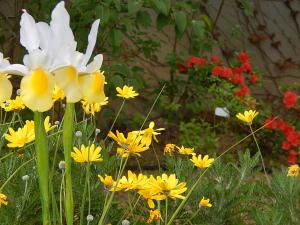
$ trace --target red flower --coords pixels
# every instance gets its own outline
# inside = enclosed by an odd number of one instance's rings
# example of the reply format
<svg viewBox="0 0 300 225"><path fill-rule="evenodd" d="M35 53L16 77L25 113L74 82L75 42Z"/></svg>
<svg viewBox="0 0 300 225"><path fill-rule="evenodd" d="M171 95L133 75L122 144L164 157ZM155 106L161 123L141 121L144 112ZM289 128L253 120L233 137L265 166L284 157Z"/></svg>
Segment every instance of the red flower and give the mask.
<svg viewBox="0 0 300 225"><path fill-rule="evenodd" d="M289 153L288 159L288 163L292 165L292 164L296 164L296 157L298 154L296 151L292 150L290 150Z"/></svg>
<svg viewBox="0 0 300 225"><path fill-rule="evenodd" d="M291 144L287 141L283 141L282 144L282 149L285 150L290 150L291 146Z"/></svg>
<svg viewBox="0 0 300 225"><path fill-rule="evenodd" d="M293 130L294 131L289 131L285 133L286 138L287 140L292 146L297 147L299 144L298 134Z"/></svg>
<svg viewBox="0 0 300 225"><path fill-rule="evenodd" d="M280 130L284 131L284 130L286 126L285 122L281 119L279 119L277 123L278 127Z"/></svg>
<svg viewBox="0 0 300 225"><path fill-rule="evenodd" d="M195 65L204 65L206 64L206 60L205 58L201 58L193 56L187 60L186 63L187 67L193 67Z"/></svg>
<svg viewBox="0 0 300 225"><path fill-rule="evenodd" d="M243 72L247 72L251 71L252 67L249 63L246 62L242 64L241 67L240 67Z"/></svg>
<svg viewBox="0 0 300 225"><path fill-rule="evenodd" d="M298 97L295 93L291 91L288 91L284 93L283 102L286 108L291 108L295 106L297 102L298 98Z"/></svg>
<svg viewBox="0 0 300 225"><path fill-rule="evenodd" d="M235 95L239 97L243 97L251 92L250 91L250 90L248 86L243 86L243 87L239 89L239 90L234 93Z"/></svg>
<svg viewBox="0 0 300 225"><path fill-rule="evenodd" d="M265 124L266 124L265 128L275 130L276 128L276 121L274 120L274 116L272 116L272 117L265 120Z"/></svg>
<svg viewBox="0 0 300 225"><path fill-rule="evenodd" d="M223 72L223 68L219 66L215 66L214 68L213 66L212 73L214 75L221 76L221 75Z"/></svg>
<svg viewBox="0 0 300 225"><path fill-rule="evenodd" d="M232 83L237 84L243 85L245 81L244 79L244 75L242 74L234 74L232 81Z"/></svg>
<svg viewBox="0 0 300 225"><path fill-rule="evenodd" d="M182 64L178 64L176 65L180 72L186 72L188 69L188 67Z"/></svg>
<svg viewBox="0 0 300 225"><path fill-rule="evenodd" d="M221 77L226 78L230 78L232 74L232 70L230 68L226 67L227 68L224 68L222 73L221 76Z"/></svg>
<svg viewBox="0 0 300 225"><path fill-rule="evenodd" d="M254 74L252 74L250 80L252 84L256 84L257 82L257 76Z"/></svg>
<svg viewBox="0 0 300 225"><path fill-rule="evenodd" d="M240 52L239 56L239 60L243 63L245 63L249 61L249 57L248 57L247 53L244 52Z"/></svg>
<svg viewBox="0 0 300 225"><path fill-rule="evenodd" d="M244 72L240 69L242 68L236 67L233 68L233 73L237 74L241 74Z"/></svg>
<svg viewBox="0 0 300 225"><path fill-rule="evenodd" d="M213 62L217 62L219 60L218 57L219 56L214 55L212 56L211 56L210 60Z"/></svg>

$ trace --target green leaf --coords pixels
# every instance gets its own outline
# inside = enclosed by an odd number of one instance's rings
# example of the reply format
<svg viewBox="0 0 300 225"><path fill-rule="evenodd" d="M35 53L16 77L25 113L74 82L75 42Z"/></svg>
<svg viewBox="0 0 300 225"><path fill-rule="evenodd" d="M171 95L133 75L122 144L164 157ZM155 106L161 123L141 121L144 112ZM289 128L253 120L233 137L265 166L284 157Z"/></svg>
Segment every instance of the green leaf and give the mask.
<svg viewBox="0 0 300 225"><path fill-rule="evenodd" d="M128 12L130 15L134 14L140 10L143 5L143 1L139 0L130 0L128 3Z"/></svg>
<svg viewBox="0 0 300 225"><path fill-rule="evenodd" d="M121 45L123 38L123 34L121 30L116 29L112 31L109 35L108 40L110 44L111 45L115 47L119 47Z"/></svg>
<svg viewBox="0 0 300 225"><path fill-rule="evenodd" d="M113 87L122 87L124 83L122 77L119 75L114 75L110 78L110 82L115 86Z"/></svg>
<svg viewBox="0 0 300 225"><path fill-rule="evenodd" d="M136 18L136 23L141 26L145 28L150 27L152 22L150 14L146 11L139 11Z"/></svg>
<svg viewBox="0 0 300 225"><path fill-rule="evenodd" d="M166 4L168 3L167 1L157 0L151 0L151 1L153 5L159 13L161 13L165 15L168 15L168 13L170 9L170 4Z"/></svg>
<svg viewBox="0 0 300 225"><path fill-rule="evenodd" d="M171 23L171 21L169 17L162 14L159 14L157 17L156 21L156 25L157 29L158 30L160 31L163 27Z"/></svg>
<svg viewBox="0 0 300 225"><path fill-rule="evenodd" d="M104 8L103 6L99 5L95 8L95 10L97 17L99 17L101 21L101 25L104 24L108 23L110 16L110 9L108 8Z"/></svg>
<svg viewBox="0 0 300 225"><path fill-rule="evenodd" d="M194 32L197 38L198 37L200 39L202 39L204 37L205 31L205 25L203 21L199 20L193 20L192 23L192 27Z"/></svg>
<svg viewBox="0 0 300 225"><path fill-rule="evenodd" d="M175 21L176 27L177 29L180 34L183 34L187 26L187 17L186 13L182 12L176 12L175 15Z"/></svg>

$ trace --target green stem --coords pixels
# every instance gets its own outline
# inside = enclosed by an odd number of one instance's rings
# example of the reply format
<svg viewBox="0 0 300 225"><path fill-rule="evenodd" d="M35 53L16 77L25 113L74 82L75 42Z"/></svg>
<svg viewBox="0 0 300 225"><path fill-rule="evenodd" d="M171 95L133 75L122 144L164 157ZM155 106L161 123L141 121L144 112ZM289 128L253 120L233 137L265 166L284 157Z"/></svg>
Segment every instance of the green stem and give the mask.
<svg viewBox="0 0 300 225"><path fill-rule="evenodd" d="M167 224L168 218L168 198L166 198L165 203L165 224Z"/></svg>
<svg viewBox="0 0 300 225"><path fill-rule="evenodd" d="M66 108L63 125L63 139L64 155L66 168L65 169L66 190L65 203L65 209L66 219L67 225L73 225L73 202L72 185L71 168L72 164L71 157L71 153L73 145L74 127L74 103L67 103Z"/></svg>
<svg viewBox="0 0 300 225"><path fill-rule="evenodd" d="M252 128L251 124L249 125L250 129L250 130L256 145L259 152L263 168L264 172L265 175L268 183L270 186L270 181L266 171L266 169L264 161L261 150L258 143L255 135Z"/></svg>
<svg viewBox="0 0 300 225"><path fill-rule="evenodd" d="M123 99L122 103L114 120L111 126L107 135L104 140L104 144L106 140L110 131L112 131L113 128L119 116L121 111L122 111L123 108L125 103L125 99Z"/></svg>
<svg viewBox="0 0 300 225"><path fill-rule="evenodd" d="M89 171L89 168L88 170L89 165L87 163L86 172L86 177L85 182L84 189L82 197L81 205L80 210L80 225L83 225L84 221L84 212L85 204L86 196L88 185L89 173L88 175Z"/></svg>
<svg viewBox="0 0 300 225"><path fill-rule="evenodd" d="M35 135L35 143L36 155L37 161L36 159L38 175L39 183L40 193L42 208L42 215L43 225L47 225L50 224L49 209L49 185L48 181L49 177L49 155L47 138L45 129L43 116L41 112L34 112Z"/></svg>

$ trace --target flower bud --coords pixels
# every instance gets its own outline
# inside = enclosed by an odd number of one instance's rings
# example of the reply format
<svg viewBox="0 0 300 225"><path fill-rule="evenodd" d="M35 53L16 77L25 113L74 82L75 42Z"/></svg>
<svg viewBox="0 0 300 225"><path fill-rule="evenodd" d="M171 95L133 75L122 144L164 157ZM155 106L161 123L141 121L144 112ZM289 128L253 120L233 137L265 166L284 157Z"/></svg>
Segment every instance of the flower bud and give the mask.
<svg viewBox="0 0 300 225"><path fill-rule="evenodd" d="M76 137L82 137L82 132L80 131L76 131L75 134Z"/></svg>
<svg viewBox="0 0 300 225"><path fill-rule="evenodd" d="M54 124L58 126L59 124L60 126L60 121L55 121Z"/></svg>
<svg viewBox="0 0 300 225"><path fill-rule="evenodd" d="M94 218L90 213L86 218L88 222L94 221L93 220Z"/></svg>
<svg viewBox="0 0 300 225"><path fill-rule="evenodd" d="M65 169L65 161L60 161L58 165L59 169L61 169L61 170Z"/></svg>
<svg viewBox="0 0 300 225"><path fill-rule="evenodd" d="M121 224L124 225L130 225L130 222L126 219L124 220L123 220Z"/></svg>
<svg viewBox="0 0 300 225"><path fill-rule="evenodd" d="M28 181L29 179L29 175L25 175L23 176L22 177L23 182L24 181Z"/></svg>
<svg viewBox="0 0 300 225"><path fill-rule="evenodd" d="M100 133L101 132L99 128L97 128L96 127L95 132L96 135Z"/></svg>

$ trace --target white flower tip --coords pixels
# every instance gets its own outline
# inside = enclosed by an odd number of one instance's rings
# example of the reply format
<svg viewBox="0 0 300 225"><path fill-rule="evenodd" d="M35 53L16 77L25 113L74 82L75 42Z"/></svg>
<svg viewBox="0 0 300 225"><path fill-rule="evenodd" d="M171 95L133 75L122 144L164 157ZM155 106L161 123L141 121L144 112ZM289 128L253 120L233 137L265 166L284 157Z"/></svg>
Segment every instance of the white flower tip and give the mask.
<svg viewBox="0 0 300 225"><path fill-rule="evenodd" d="M86 218L88 222L94 221L93 220L94 218L90 213Z"/></svg>
<svg viewBox="0 0 300 225"><path fill-rule="evenodd" d="M60 161L58 165L59 169L62 169L60 170L65 169L65 161Z"/></svg>
<svg viewBox="0 0 300 225"><path fill-rule="evenodd" d="M82 132L80 131L76 131L75 134L76 137L82 137Z"/></svg>
<svg viewBox="0 0 300 225"><path fill-rule="evenodd" d="M130 222L126 219L124 220L123 220L121 224L124 225L130 225Z"/></svg>

